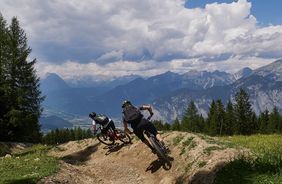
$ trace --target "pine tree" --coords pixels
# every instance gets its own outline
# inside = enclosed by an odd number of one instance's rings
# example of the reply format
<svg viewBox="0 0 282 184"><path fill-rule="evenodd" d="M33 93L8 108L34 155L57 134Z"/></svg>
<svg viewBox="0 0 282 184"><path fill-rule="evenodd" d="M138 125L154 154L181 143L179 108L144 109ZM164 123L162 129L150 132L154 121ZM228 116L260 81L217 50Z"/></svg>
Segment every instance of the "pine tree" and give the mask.
<svg viewBox="0 0 282 184"><path fill-rule="evenodd" d="M253 128L254 126L252 120L252 113L251 103L250 103L248 94L241 88L239 92L235 94L235 99L234 112L238 129L236 133L245 135L250 134L253 132Z"/></svg>
<svg viewBox="0 0 282 184"><path fill-rule="evenodd" d="M171 129L174 131L179 131L180 129L180 123L178 119L179 118L176 118L172 125Z"/></svg>
<svg viewBox="0 0 282 184"><path fill-rule="evenodd" d="M274 107L269 117L269 119L268 128L267 126L268 133L279 133L279 128L281 127L279 127L281 119L280 120L280 115L278 111L278 108L276 107Z"/></svg>
<svg viewBox="0 0 282 184"><path fill-rule="evenodd" d="M204 133L205 127L205 122L206 124L204 117L203 118L202 113L198 118L198 123L199 131L200 133Z"/></svg>
<svg viewBox="0 0 282 184"><path fill-rule="evenodd" d="M0 14L0 141L5 141L8 139L7 134L8 136L8 131L6 125L6 121L7 121L4 116L7 114L8 110L8 103L7 105L8 100L6 96L6 86L7 88L6 80L6 76L5 78L6 73L5 69L5 65L7 62L8 57L7 48L7 41L8 37L7 32L7 27L6 22L3 17L1 13Z"/></svg>
<svg viewBox="0 0 282 184"><path fill-rule="evenodd" d="M75 140L81 140L82 138L82 130L79 126L78 128L75 128Z"/></svg>
<svg viewBox="0 0 282 184"><path fill-rule="evenodd" d="M252 130L252 134L257 133L259 133L259 129L258 120L257 116L255 112L252 112L251 119Z"/></svg>
<svg viewBox="0 0 282 184"><path fill-rule="evenodd" d="M260 114L258 122L259 126L259 132L262 133L266 133L268 132L269 116L269 112L266 108L266 110Z"/></svg>
<svg viewBox="0 0 282 184"><path fill-rule="evenodd" d="M153 123L157 130L164 130L164 126L162 122L163 121L158 120L154 120Z"/></svg>
<svg viewBox="0 0 282 184"><path fill-rule="evenodd" d="M189 104L187 109L185 113L182 121L181 128L182 129L185 131L199 132L200 130L200 128L198 124L199 114L198 116L198 111L194 102L192 100Z"/></svg>
<svg viewBox="0 0 282 184"><path fill-rule="evenodd" d="M223 104L221 100L217 100L216 105L217 109L216 113L217 111L216 119L218 127L217 128L217 134L222 135L222 134L226 135L226 127L227 129L225 122L225 109Z"/></svg>
<svg viewBox="0 0 282 184"><path fill-rule="evenodd" d="M35 141L40 141L41 134L40 133L40 127L38 121L42 110L41 105L43 98L39 89L39 79L36 75L34 67L36 60L30 61L32 62L27 61L29 55L31 50L27 45L27 38L22 28L21 30L18 20L14 17L8 31L9 37L9 49L8 49L10 56L7 66L7 74L6 76L8 85L9 111L7 114L8 118L9 134L11 136L11 140L28 141L34 142Z"/></svg>
<svg viewBox="0 0 282 184"><path fill-rule="evenodd" d="M233 105L231 101L230 100L227 104L226 108L225 121L226 128L225 132L226 130L226 135L233 135L235 131L236 127L235 126L235 121L236 121L235 119Z"/></svg>
<svg viewBox="0 0 282 184"><path fill-rule="evenodd" d="M217 106L214 100L213 100L210 106L210 107L208 115L207 122L205 128L205 132L210 135L216 135L217 133L217 127L218 127L216 119L217 119Z"/></svg>
<svg viewBox="0 0 282 184"><path fill-rule="evenodd" d="M163 130L171 130L171 125L169 123L165 123L163 127Z"/></svg>
<svg viewBox="0 0 282 184"><path fill-rule="evenodd" d="M87 129L87 138L91 138L92 137L92 133L91 129Z"/></svg>

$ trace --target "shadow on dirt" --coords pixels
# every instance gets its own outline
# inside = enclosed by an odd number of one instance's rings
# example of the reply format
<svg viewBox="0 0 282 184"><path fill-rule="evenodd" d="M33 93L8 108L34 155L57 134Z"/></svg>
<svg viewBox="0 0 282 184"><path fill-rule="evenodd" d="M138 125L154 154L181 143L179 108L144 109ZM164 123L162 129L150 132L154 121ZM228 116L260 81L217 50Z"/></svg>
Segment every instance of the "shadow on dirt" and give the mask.
<svg viewBox="0 0 282 184"><path fill-rule="evenodd" d="M99 143L89 146L83 150L80 151L66 156L62 157L62 160L67 163L74 165L80 165L89 160L90 160L90 155L98 150L97 149L98 145L100 145L100 143Z"/></svg>
<svg viewBox="0 0 282 184"><path fill-rule="evenodd" d="M107 149L107 153L106 151L105 155L108 155L114 152L117 152L118 151L125 146L127 146L131 144L120 143L122 144L118 143L113 144L115 145L106 146L102 149Z"/></svg>
<svg viewBox="0 0 282 184"><path fill-rule="evenodd" d="M170 170L172 166L172 163L171 162L175 159L172 157L168 157L168 160L160 159L159 158L150 163L151 164L147 167L146 172L150 171L152 173L156 172L158 170L162 167L165 170Z"/></svg>
<svg viewBox="0 0 282 184"><path fill-rule="evenodd" d="M27 178L23 179L17 179L5 181L4 179L4 183L11 184L35 184L36 182L35 183L36 179L34 178Z"/></svg>
<svg viewBox="0 0 282 184"><path fill-rule="evenodd" d="M212 184L214 183L214 180L216 176L216 173L227 164L225 162L221 162L217 164L210 170L207 170L201 169L196 172L193 176L189 178L190 177L186 175L182 175L177 178L176 179L176 184Z"/></svg>

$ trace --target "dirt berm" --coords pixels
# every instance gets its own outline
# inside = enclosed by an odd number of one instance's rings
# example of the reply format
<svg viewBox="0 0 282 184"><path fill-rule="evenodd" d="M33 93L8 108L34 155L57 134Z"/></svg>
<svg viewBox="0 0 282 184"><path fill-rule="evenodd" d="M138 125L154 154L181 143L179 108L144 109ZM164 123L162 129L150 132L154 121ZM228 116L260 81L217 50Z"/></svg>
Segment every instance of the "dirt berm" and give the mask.
<svg viewBox="0 0 282 184"><path fill-rule="evenodd" d="M58 146L51 150L49 154L61 158L62 162L59 171L54 175L42 179L39 183L95 184L153 184L190 183L209 184L213 183L216 172L227 163L243 152L234 148L230 148L227 144L219 142L217 139L199 134L195 134L180 132L169 132L162 134L166 143L169 147L171 151L170 156L170 165L160 160L139 140L133 136L133 143L128 145L118 144L111 148L99 143L97 139L88 139L80 141L73 141Z"/></svg>

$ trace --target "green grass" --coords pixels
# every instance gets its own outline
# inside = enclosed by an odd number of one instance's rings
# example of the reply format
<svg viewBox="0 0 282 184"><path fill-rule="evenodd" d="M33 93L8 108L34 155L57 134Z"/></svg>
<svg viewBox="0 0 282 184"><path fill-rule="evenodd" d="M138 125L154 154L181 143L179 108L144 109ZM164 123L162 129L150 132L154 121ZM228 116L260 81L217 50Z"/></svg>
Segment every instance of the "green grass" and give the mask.
<svg viewBox="0 0 282 184"><path fill-rule="evenodd" d="M51 148L48 146L36 145L27 149L20 153L15 154L10 158L6 158L0 159L0 184L11 183L36 183L39 179L44 177L50 175L55 172L58 168L59 163L57 159L46 155L47 151Z"/></svg>
<svg viewBox="0 0 282 184"><path fill-rule="evenodd" d="M202 161L200 162L199 162L198 166L201 168L205 166L207 163L206 161Z"/></svg>
<svg viewBox="0 0 282 184"><path fill-rule="evenodd" d="M196 143L193 139L195 138L193 137L189 137L184 141L182 142L182 146L183 146L181 150L180 155L184 154L186 149L188 149L189 150L194 148L195 146L196 148Z"/></svg>
<svg viewBox="0 0 282 184"><path fill-rule="evenodd" d="M194 163L194 161L191 162L187 164L186 164L185 168L185 172L186 172L190 171Z"/></svg>
<svg viewBox="0 0 282 184"><path fill-rule="evenodd" d="M191 145L192 143L193 145L194 140L193 142L194 137L188 137L184 142L183 140L182 145L186 147ZM194 142L194 144L195 144L195 143ZM195 146L194 145L194 147L195 147Z"/></svg>
<svg viewBox="0 0 282 184"><path fill-rule="evenodd" d="M250 149L254 155L254 157L249 157L243 156L225 166L217 175L215 182L216 184L227 183L233 184L237 183L256 184L282 184L282 135L253 135L251 136L239 136L225 137L221 138L221 140L230 142L236 146L244 147Z"/></svg>
<svg viewBox="0 0 282 184"><path fill-rule="evenodd" d="M232 148L236 145L235 144L228 141L223 140L221 139L217 139L213 137L207 136L209 135L201 134L197 134L200 138L204 140L209 144L216 144L221 146L225 148Z"/></svg>
<svg viewBox="0 0 282 184"><path fill-rule="evenodd" d="M211 146L206 148L203 150L204 155L205 154L210 155L212 151L218 150L222 150L226 148L222 147L216 146Z"/></svg>
<svg viewBox="0 0 282 184"><path fill-rule="evenodd" d="M173 145L175 146L179 144L184 137L185 136L177 136L173 138Z"/></svg>

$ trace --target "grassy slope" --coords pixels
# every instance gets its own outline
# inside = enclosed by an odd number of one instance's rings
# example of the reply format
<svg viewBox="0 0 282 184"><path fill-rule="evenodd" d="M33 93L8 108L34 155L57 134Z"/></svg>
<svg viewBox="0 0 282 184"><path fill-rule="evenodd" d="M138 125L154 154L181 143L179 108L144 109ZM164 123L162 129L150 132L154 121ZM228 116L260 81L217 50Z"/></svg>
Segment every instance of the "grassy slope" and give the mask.
<svg viewBox="0 0 282 184"><path fill-rule="evenodd" d="M253 152L256 158L249 158L243 157L236 160L232 162L222 169L218 174L215 183L218 184L228 183L230 184L234 183L255 184L278 184L282 183L282 135L253 135L251 136L243 136L221 137L222 140L230 142L236 146L240 146L248 148Z"/></svg>
<svg viewBox="0 0 282 184"><path fill-rule="evenodd" d="M51 147L40 145L36 145L27 149L20 153L15 154L10 158L0 158L0 183L34 183L43 177L49 175L53 173L57 170L58 166L58 159L45 155L50 148Z"/></svg>

